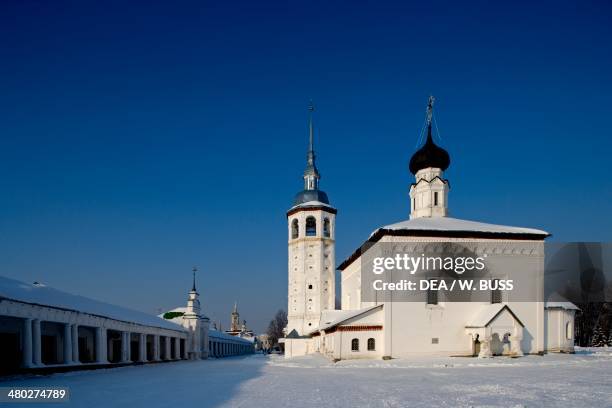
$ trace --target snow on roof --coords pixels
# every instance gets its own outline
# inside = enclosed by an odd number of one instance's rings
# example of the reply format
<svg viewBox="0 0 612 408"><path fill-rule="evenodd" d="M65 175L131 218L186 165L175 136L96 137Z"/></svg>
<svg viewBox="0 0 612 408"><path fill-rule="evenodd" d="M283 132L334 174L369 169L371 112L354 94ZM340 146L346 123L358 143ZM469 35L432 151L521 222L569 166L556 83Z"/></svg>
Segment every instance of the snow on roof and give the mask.
<svg viewBox="0 0 612 408"><path fill-rule="evenodd" d="M311 333L315 333L321 330L325 330L353 318L372 310L378 308L382 308L383 304L367 307L362 309L352 310L326 310L321 313L321 318L320 323L318 328L314 329Z"/></svg>
<svg viewBox="0 0 612 408"><path fill-rule="evenodd" d="M377 229L371 233L369 238L347 258L338 266L338 270L343 270L362 255L362 250L369 244L377 242L385 235L414 236L426 237L430 235L438 237L469 237L517 239L543 239L550 235L548 232L537 229L499 225L459 219L450 217L420 217L384 226Z"/></svg>
<svg viewBox="0 0 612 408"><path fill-rule="evenodd" d="M483 305L479 312L474 315L470 321L466 325L466 327L471 328L475 328L486 327L493 320L505 309L523 326L523 324L507 305L499 303L495 304Z"/></svg>
<svg viewBox="0 0 612 408"><path fill-rule="evenodd" d="M242 338L237 336L233 336L224 332L214 329L209 329L209 338L221 339L238 341L244 343L251 344L255 341L244 338Z"/></svg>
<svg viewBox="0 0 612 408"><path fill-rule="evenodd" d="M546 309L559 308L567 310L580 310L577 306L572 303L568 301L547 301L549 302L545 302L545 307Z"/></svg>
<svg viewBox="0 0 612 408"><path fill-rule="evenodd" d="M448 217L420 217L392 224L379 228L387 230L416 230L439 231L450 231L498 233L525 234L550 235L545 231L531 228L515 227L478 222Z"/></svg>
<svg viewBox="0 0 612 408"><path fill-rule="evenodd" d="M5 298L9 300L38 305L74 311L113 319L121 321L167 329L181 331L185 331L182 327L153 315L102 302L89 298L64 292L41 284L30 284L0 276L0 299Z"/></svg>

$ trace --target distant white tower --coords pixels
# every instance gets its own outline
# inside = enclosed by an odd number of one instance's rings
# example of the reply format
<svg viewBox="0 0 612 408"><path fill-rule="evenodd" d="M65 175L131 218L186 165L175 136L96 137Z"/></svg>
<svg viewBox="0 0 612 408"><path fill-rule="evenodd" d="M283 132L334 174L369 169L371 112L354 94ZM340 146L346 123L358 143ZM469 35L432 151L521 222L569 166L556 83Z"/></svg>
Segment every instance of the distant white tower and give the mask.
<svg viewBox="0 0 612 408"><path fill-rule="evenodd" d="M233 310L231 314L231 320L230 331L240 331L240 319L237 307L237 302L235 302Z"/></svg>
<svg viewBox="0 0 612 408"><path fill-rule="evenodd" d="M313 117L314 108L311 102L309 109L309 147L307 155L307 164L304 174L304 190L295 196L294 205L287 211L288 229L288 324L286 330L287 335L292 334L303 335L318 327L321 310L334 309L335 303L335 220L337 210L329 204L328 196L318 188L320 176L315 163Z"/></svg>
<svg viewBox="0 0 612 408"><path fill-rule="evenodd" d="M195 274L198 268L194 267L192 271L193 273L193 283L192 288L188 295L187 306L183 315L182 325L190 331L192 335L190 337L191 344L187 345L188 354L190 359L208 358L208 341L209 319L201 314L201 308L199 298L199 294L196 289L196 285Z"/></svg>
<svg viewBox="0 0 612 408"><path fill-rule="evenodd" d="M425 143L412 157L410 161L409 168L411 172L415 177L415 181L410 188L411 209L410 218L431 217L444 217L448 215L448 199L449 185L448 180L444 179L443 172L447 169L450 164L450 158L447 151L436 145L433 140L432 133L433 108L434 100L433 96L430 96L427 108L427 137Z"/></svg>

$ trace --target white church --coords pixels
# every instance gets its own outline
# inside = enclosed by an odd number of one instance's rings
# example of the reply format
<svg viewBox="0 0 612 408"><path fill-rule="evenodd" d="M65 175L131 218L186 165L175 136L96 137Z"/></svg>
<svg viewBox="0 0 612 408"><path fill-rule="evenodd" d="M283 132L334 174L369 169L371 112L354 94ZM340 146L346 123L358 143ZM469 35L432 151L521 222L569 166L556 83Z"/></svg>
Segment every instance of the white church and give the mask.
<svg viewBox="0 0 612 408"><path fill-rule="evenodd" d="M410 186L410 216L407 220L380 227L337 268L335 262L335 219L338 211L330 203L327 194L319 189L320 174L316 166L313 144L314 132L311 106L309 121L309 146L304 181L304 190L296 195L293 205L287 212L288 230L288 323L284 340L286 358L319 352L333 360L371 358L384 359L399 358L417 354L490 357L500 355L517 357L526 354L543 354L547 352L574 352L574 315L577 308L569 302L528 301L514 298L512 292L492 291L489 301L473 302L449 302L429 294L420 302L405 302L389 300L373 301L362 296L362 253L368 244L393 243L415 253L420 253L424 246L433 243L457 243L480 255L486 256L489 267L496 276L504 277L510 273L510 269L535 271L535 291L544 289L544 241L550 235L542 230L489 224L449 217L449 181L443 176L450 163L449 153L434 142L432 132L433 96L427 106L425 143L411 158L409 168L415 179ZM341 277L340 310L336 309L335 272L338 268Z"/></svg>

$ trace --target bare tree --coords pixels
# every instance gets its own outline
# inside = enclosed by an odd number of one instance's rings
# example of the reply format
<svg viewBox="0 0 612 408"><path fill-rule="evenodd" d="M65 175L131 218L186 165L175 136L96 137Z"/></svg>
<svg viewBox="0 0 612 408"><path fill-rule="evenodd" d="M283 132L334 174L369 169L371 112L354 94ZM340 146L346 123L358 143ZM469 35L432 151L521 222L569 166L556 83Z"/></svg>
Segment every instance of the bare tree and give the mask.
<svg viewBox="0 0 612 408"><path fill-rule="evenodd" d="M271 320L267 331L270 341L270 342L274 347L278 343L278 339L284 337L283 330L287 325L287 313L283 310L279 310L276 314L273 320Z"/></svg>

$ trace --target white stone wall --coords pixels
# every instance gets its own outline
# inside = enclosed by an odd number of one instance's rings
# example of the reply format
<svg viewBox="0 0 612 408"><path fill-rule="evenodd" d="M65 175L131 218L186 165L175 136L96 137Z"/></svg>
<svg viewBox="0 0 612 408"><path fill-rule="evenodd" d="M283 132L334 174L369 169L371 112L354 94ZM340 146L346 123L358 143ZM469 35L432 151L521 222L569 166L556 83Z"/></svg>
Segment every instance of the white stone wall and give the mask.
<svg viewBox="0 0 612 408"><path fill-rule="evenodd" d="M476 315L488 302L445 302L441 300L437 305L427 305L425 299L421 302L384 302L384 352L386 356L399 357L415 354L438 354L443 355L472 354L472 340L466 335L465 327L471 317ZM538 287L533 290L543 291L544 243L539 241L498 240L384 236L380 242L410 243L419 242L457 242L469 247L473 246L477 254L487 253L486 266L497 276L503 279L506 271L499 268L506 268L510 265L518 270L536 271L538 275L536 279ZM508 295L501 299L509 305L526 327L520 345L524 353L538 353L544 351L544 306L542 302L532 302L514 301ZM360 297L361 279L361 260L357 259L342 272L342 310L352 310L369 306L374 303L357 301Z"/></svg>
<svg viewBox="0 0 612 408"><path fill-rule="evenodd" d="M361 268L360 259L357 259L345 269L341 273L341 310L356 310L365 307L361 297Z"/></svg>
<svg viewBox="0 0 612 408"><path fill-rule="evenodd" d="M553 352L574 352L574 323L575 311L561 308L551 308L546 310L546 324L547 328L546 335L546 351Z"/></svg>

